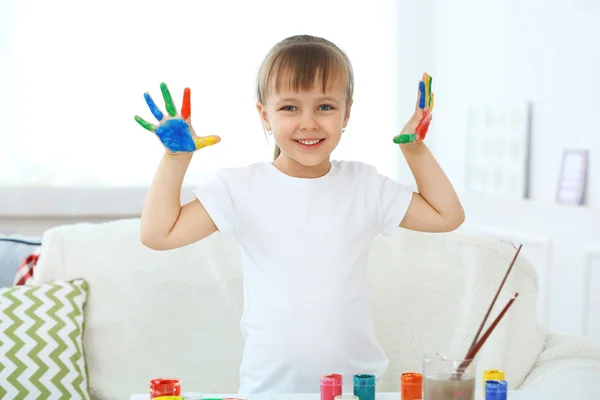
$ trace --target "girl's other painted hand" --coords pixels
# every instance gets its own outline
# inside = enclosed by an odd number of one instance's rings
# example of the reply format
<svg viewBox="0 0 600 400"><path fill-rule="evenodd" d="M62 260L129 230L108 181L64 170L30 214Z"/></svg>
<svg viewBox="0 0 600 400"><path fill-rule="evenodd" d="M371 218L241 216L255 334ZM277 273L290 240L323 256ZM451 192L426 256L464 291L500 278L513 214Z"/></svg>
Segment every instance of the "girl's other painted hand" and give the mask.
<svg viewBox="0 0 600 400"><path fill-rule="evenodd" d="M419 83L418 95L414 113L410 119L406 124L399 135L395 136L393 140L395 144L405 144L424 141L432 118L432 111L434 107L434 95L431 90L432 84L432 78L427 73L423 73L422 79Z"/></svg>
<svg viewBox="0 0 600 400"><path fill-rule="evenodd" d="M143 128L155 133L168 152L173 154L178 153L191 153L199 149L216 144L220 141L220 137L215 135L203 137L198 137L195 133L191 125L191 112L190 89L185 87L181 111L181 115L178 114L173 102L171 95L165 83L161 83L160 87L168 114L167 116L158 108L148 93L143 94L146 102L155 118L159 121L158 127L146 121L136 114L135 119Z"/></svg>

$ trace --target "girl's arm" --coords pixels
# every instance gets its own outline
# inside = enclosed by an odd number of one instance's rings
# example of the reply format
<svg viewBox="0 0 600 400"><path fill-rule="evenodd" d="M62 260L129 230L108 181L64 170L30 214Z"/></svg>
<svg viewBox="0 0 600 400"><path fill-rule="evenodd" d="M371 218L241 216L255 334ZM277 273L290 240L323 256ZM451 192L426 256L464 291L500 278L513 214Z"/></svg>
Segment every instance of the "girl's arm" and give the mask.
<svg viewBox="0 0 600 400"><path fill-rule="evenodd" d="M432 78L426 72L419 83L418 95L414 113L403 129L401 133L394 138L394 142L399 144L418 187L418 192L413 194L413 198L405 216L401 222L400 227L417 231L432 232L448 232L456 229L464 222L465 216L463 208L451 183L423 141L427 133L432 117L432 111L434 107L434 95L431 89Z"/></svg>
<svg viewBox="0 0 600 400"><path fill-rule="evenodd" d="M162 82L161 89L168 115L158 108L147 92L144 97L152 113L159 123L155 125L146 121L137 115L134 119L145 129L156 135L165 147L165 151L146 198L141 215L140 236L142 244L155 250L167 250L184 246L200 240L215 232L217 228L200 201L195 200L181 206L181 190L185 174L195 151L202 148L216 144L221 140L218 136L197 137L191 125L191 96L189 88L185 88L181 114L178 114L166 84Z"/></svg>
<svg viewBox="0 0 600 400"><path fill-rule="evenodd" d="M194 199L181 207L181 190L184 177L192 157L192 153L172 154L165 152L151 185L144 204L141 217L140 236L142 244L154 250L167 250L184 246L200 240L214 233L218 229L200 202Z"/></svg>
<svg viewBox="0 0 600 400"><path fill-rule="evenodd" d="M419 191L413 194L413 198L405 216L399 226L411 230L429 232L448 232L456 229L464 222L465 214L460 201L451 183L426 145L422 141L411 145L401 146L402 151L413 174Z"/></svg>

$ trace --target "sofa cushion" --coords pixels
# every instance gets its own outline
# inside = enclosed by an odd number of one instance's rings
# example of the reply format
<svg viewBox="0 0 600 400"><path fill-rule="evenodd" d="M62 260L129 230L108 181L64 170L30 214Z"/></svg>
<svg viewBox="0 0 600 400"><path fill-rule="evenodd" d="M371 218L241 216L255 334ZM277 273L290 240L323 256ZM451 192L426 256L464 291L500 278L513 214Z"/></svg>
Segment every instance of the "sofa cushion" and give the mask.
<svg viewBox="0 0 600 400"><path fill-rule="evenodd" d="M243 309L243 280L240 247L233 238L216 233L198 243L168 251L154 251L142 246L139 236L139 218L99 223L82 223L51 228L44 233L42 251L33 282L45 282L78 278L85 279L91 287L84 335L91 394L94 398L107 400L127 398L133 393L147 393L147 380L158 377L176 377L182 379L182 390L209 393L236 393L239 386L239 367L243 352L243 340L239 325ZM468 347L515 253L513 246L488 237L466 233L428 234L399 229L390 239L380 236L373 242L369 264L374 319L377 336L390 359L390 367L377 383L379 391L399 391L399 373L421 370L422 353L464 354ZM520 296L478 354L477 367L479 377L485 369L504 369L511 389L519 388L544 346L545 335L537 325L537 283L534 268L525 258L520 255L490 316L490 323L516 291Z"/></svg>
<svg viewBox="0 0 600 400"><path fill-rule="evenodd" d="M87 374L82 339L84 320L84 310L88 293L88 283L81 279L69 281L61 281L25 286L16 286L0 288L0 383L0 398L27 399L67 398L72 399L89 399Z"/></svg>
<svg viewBox="0 0 600 400"><path fill-rule="evenodd" d="M37 237L28 237L16 235L4 235L0 234L0 287L12 286L15 280L16 275L19 268L27 258L38 250L41 244L41 239Z"/></svg>

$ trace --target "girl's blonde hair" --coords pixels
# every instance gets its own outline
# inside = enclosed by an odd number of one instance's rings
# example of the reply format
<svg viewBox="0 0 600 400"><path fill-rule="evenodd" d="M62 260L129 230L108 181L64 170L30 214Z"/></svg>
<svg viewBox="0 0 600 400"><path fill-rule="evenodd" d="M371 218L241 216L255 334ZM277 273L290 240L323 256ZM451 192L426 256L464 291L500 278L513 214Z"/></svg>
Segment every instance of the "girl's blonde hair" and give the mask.
<svg viewBox="0 0 600 400"><path fill-rule="evenodd" d="M315 84L317 77L321 80L321 91L325 91L331 81L342 78L346 85L347 105L352 100L354 84L353 69L350 61L346 54L333 43L325 39L309 35L297 35L286 38L275 45L266 56L259 70L257 84L257 99L264 105L267 97L271 94L283 90L297 91L304 90L311 90ZM275 144L274 160L280 155L280 148Z"/></svg>

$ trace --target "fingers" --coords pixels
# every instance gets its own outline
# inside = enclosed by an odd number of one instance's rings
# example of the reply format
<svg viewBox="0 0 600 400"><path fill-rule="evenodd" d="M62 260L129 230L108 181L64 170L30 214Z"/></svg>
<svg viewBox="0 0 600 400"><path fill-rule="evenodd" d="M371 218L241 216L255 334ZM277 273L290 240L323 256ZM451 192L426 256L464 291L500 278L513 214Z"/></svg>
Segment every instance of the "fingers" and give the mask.
<svg viewBox="0 0 600 400"><path fill-rule="evenodd" d="M419 83L418 97L417 104L417 108L422 110L426 108L433 109L434 101L434 96L432 92L432 77L426 73L424 73L422 79Z"/></svg>
<svg viewBox="0 0 600 400"><path fill-rule="evenodd" d="M136 115L134 118L142 127L152 132L156 129L156 126L146 121L140 117Z"/></svg>
<svg viewBox="0 0 600 400"><path fill-rule="evenodd" d="M221 140L219 136L214 135L212 136L202 137L198 137L194 138L195 146L196 144L196 149L199 149L213 145L217 143Z"/></svg>
<svg viewBox="0 0 600 400"><path fill-rule="evenodd" d="M431 111L429 110L425 110L424 113L423 119L420 121L415 130L416 134L416 140L423 140L425 137L427 133L430 123L432 119Z"/></svg>
<svg viewBox="0 0 600 400"><path fill-rule="evenodd" d="M144 96L146 102L152 113L159 122L163 119L163 114L158 108L148 93L145 93Z"/></svg>
<svg viewBox="0 0 600 400"><path fill-rule="evenodd" d="M176 110L170 93L165 83L161 83L160 88L165 102L165 106L168 113L173 118L176 114Z"/></svg>
<svg viewBox="0 0 600 400"><path fill-rule="evenodd" d="M424 109L426 104L426 97L425 82L420 80L419 85L419 95L418 108L420 109Z"/></svg>
<svg viewBox="0 0 600 400"><path fill-rule="evenodd" d="M414 130L415 133L403 133L394 137L393 139L394 143L399 144L408 143L416 141L420 141L424 139L427 133L432 117L431 111L434 106L434 95L432 92L432 78L427 73L423 73L422 79L419 83L418 93L415 108L415 112L407 125L403 130L405 132L413 132L412 126L416 123L416 126Z"/></svg>
<svg viewBox="0 0 600 400"><path fill-rule="evenodd" d="M413 142L417 139L415 134L401 134L393 138L393 142L396 144L401 144Z"/></svg>
<svg viewBox="0 0 600 400"><path fill-rule="evenodd" d="M424 74L425 96L425 103L427 108L431 109L433 108L433 104L432 83L432 77L426 73Z"/></svg>
<svg viewBox="0 0 600 400"><path fill-rule="evenodd" d="M190 98L191 94L189 88L185 88L184 91L181 113L182 118L187 121L189 119L191 112L191 102Z"/></svg>

